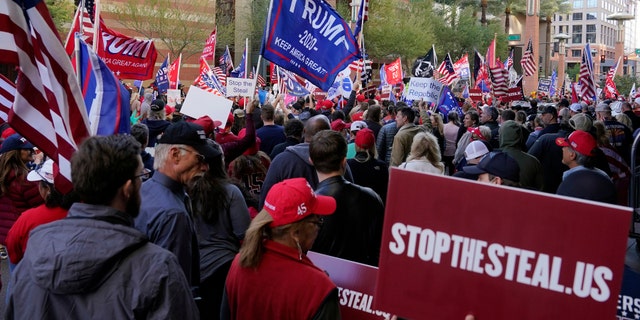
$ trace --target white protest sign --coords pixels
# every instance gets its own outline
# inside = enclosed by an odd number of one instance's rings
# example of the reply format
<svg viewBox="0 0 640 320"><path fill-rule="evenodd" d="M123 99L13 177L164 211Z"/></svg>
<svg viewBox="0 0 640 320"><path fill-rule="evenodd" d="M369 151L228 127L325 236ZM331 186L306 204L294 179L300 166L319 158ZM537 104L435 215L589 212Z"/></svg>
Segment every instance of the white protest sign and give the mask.
<svg viewBox="0 0 640 320"><path fill-rule="evenodd" d="M221 122L223 127L225 125L233 102L230 100L207 91L195 86L191 86L186 97L181 110L181 113L188 116L196 119L206 115L215 121L216 120Z"/></svg>
<svg viewBox="0 0 640 320"><path fill-rule="evenodd" d="M176 104L182 103L181 92L179 89L168 89L167 92L167 105L173 108L174 108Z"/></svg>
<svg viewBox="0 0 640 320"><path fill-rule="evenodd" d="M253 97L255 92L253 79L241 78L232 78L228 77L226 81L227 88L226 93L227 97L233 97L237 96L246 97Z"/></svg>
<svg viewBox="0 0 640 320"><path fill-rule="evenodd" d="M412 77L407 87L406 96L407 100L418 100L422 99L425 101L433 103L437 103L443 84L434 79L430 78L422 78Z"/></svg>

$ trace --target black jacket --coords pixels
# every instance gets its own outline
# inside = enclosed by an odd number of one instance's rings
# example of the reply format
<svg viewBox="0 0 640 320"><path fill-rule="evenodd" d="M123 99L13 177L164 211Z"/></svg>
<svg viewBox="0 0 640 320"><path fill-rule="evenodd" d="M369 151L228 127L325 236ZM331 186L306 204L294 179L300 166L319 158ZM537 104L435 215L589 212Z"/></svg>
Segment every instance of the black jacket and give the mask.
<svg viewBox="0 0 640 320"><path fill-rule="evenodd" d="M312 249L313 251L345 259L370 265L377 266L379 256L384 215L384 208L381 198L371 189L348 182L341 176L335 176L320 182L316 191L317 194L331 196L336 199L337 207L334 214L324 217L325 222L317 237Z"/></svg>

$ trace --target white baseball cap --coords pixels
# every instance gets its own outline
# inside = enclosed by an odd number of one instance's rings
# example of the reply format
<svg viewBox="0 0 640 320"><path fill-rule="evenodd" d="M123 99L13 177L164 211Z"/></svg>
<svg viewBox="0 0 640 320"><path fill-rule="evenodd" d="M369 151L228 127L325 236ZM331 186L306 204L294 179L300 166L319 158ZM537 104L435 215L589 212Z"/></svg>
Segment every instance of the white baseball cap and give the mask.
<svg viewBox="0 0 640 320"><path fill-rule="evenodd" d="M54 181L53 166L54 163L52 159L47 159L39 169L33 170L27 175L27 180L32 182L39 181L45 181L53 185Z"/></svg>

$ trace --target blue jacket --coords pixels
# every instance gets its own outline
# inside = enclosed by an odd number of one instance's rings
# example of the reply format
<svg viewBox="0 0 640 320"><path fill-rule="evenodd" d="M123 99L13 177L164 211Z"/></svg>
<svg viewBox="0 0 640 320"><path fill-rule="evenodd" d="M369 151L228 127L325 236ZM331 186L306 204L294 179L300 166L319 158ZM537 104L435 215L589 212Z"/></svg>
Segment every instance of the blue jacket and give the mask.
<svg viewBox="0 0 640 320"><path fill-rule="evenodd" d="M197 239L192 219L186 208L185 202L188 197L183 186L160 172L156 171L153 176L141 186L141 201L140 212L135 221L135 227L147 236L151 242L172 252L176 255L186 277L194 288L199 284L199 255Z"/></svg>

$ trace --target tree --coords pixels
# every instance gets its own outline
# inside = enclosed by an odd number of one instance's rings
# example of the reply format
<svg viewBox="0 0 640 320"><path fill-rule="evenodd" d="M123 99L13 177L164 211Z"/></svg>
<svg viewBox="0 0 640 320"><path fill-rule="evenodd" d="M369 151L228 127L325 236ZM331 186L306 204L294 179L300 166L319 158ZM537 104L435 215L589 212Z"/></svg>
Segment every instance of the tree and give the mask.
<svg viewBox="0 0 640 320"><path fill-rule="evenodd" d="M571 66L572 67L567 67L566 72L566 73L572 81L574 81L579 73L580 69L580 63L576 63Z"/></svg>
<svg viewBox="0 0 640 320"><path fill-rule="evenodd" d="M73 2L69 0L45 0L50 13L58 32L62 38L62 42L69 30L67 26L71 21L74 15L75 6Z"/></svg>
<svg viewBox="0 0 640 320"><path fill-rule="evenodd" d="M389 62L400 57L405 67L412 64L416 57L424 55L435 41L432 24L437 19L432 12L433 2L429 0L423 1L401 2L394 0L371 0L369 4L369 19L364 26L364 41L367 55L379 61ZM344 17L345 11L350 10L343 7L340 11Z"/></svg>
<svg viewBox="0 0 640 320"><path fill-rule="evenodd" d="M573 6L566 0L542 0L541 7L541 15L545 17L545 21L547 24L546 35L546 39L549 39L549 43L551 40L551 28L552 18L554 14L565 14L570 12ZM545 47L545 60L544 75L547 76L550 74L550 55L551 45L547 44Z"/></svg>
<svg viewBox="0 0 640 320"><path fill-rule="evenodd" d="M176 57L182 53L184 59L201 52L204 43L214 27L214 15L213 2L206 0L188 0L184 1L170 0L147 0L142 3L136 0L128 0L123 3L115 6L113 11L118 17L119 22L124 26L137 32L144 37L160 41L168 50L172 57ZM158 54L163 55L162 49Z"/></svg>
<svg viewBox="0 0 640 320"><path fill-rule="evenodd" d="M639 79L633 76L627 74L627 75L620 76L616 76L614 79L618 92L623 95L627 96L629 93L634 83L636 84L636 89L640 83L638 81Z"/></svg>

